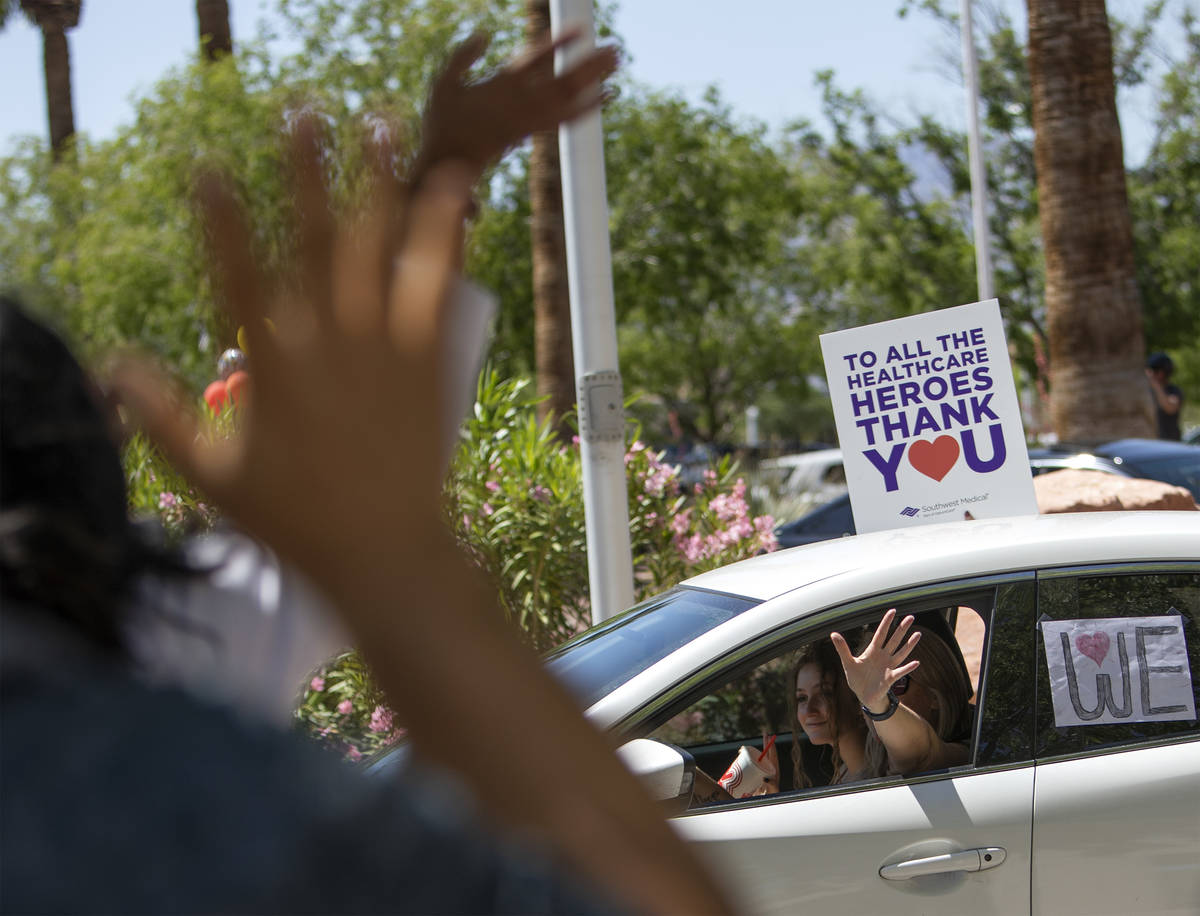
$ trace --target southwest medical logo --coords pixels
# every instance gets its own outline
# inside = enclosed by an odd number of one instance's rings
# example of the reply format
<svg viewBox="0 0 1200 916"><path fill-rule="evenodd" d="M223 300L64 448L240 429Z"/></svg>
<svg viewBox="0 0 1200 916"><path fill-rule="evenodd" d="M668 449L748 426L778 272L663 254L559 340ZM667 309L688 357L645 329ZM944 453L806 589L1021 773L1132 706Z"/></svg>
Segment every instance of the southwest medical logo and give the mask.
<svg viewBox="0 0 1200 916"><path fill-rule="evenodd" d="M919 509L909 506L902 510L899 514L911 518L916 517L919 513Z"/></svg>

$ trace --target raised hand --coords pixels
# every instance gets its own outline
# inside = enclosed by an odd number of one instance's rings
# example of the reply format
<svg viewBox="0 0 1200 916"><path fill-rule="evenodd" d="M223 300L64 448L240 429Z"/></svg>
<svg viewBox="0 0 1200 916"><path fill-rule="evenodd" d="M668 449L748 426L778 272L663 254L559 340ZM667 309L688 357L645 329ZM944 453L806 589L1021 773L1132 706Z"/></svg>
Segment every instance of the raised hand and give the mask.
<svg viewBox="0 0 1200 916"><path fill-rule="evenodd" d="M114 379L126 405L172 461L239 523L305 572L332 599L424 759L456 772L492 816L523 829L532 828L591 878L645 912L715 912L729 909L719 889L611 752L611 743L582 719L577 704L508 629L491 593L456 547L441 518L441 456L436 445L441 423L446 301L462 246L463 217L477 172L475 163L440 157L407 196L390 173L391 154L381 149L367 209L340 221L332 217L315 123L303 118L293 133L299 252L283 283L269 282L242 211L226 181L210 177L200 186L200 209L210 245L215 284L234 322L246 329L253 382L235 439L210 443L194 417L169 398L164 378L141 362L125 363ZM515 137L522 126L496 126L494 137Z"/></svg>
<svg viewBox="0 0 1200 916"><path fill-rule="evenodd" d="M479 175L508 149L531 133L551 129L588 111L602 101L600 85L618 66L617 51L611 47L594 49L560 75L553 74L553 53L579 39L579 32L574 29L552 42L533 49L489 78L475 83L465 82L467 72L488 47L488 37L476 33L453 52L445 68L433 84L422 125L422 144L412 178L415 185L421 182L427 168L440 161L451 159L464 161Z"/></svg>
<svg viewBox="0 0 1200 916"><path fill-rule="evenodd" d="M892 632L891 626L896 614L895 609L890 609L885 614L867 646L860 655L854 656L842 634L832 633L830 638L841 660L848 684L863 706L875 712L885 712L888 706L887 693L895 682L919 667L919 661L905 662L920 638L920 632L914 633L905 641L905 636L914 622L912 615L905 617Z"/></svg>

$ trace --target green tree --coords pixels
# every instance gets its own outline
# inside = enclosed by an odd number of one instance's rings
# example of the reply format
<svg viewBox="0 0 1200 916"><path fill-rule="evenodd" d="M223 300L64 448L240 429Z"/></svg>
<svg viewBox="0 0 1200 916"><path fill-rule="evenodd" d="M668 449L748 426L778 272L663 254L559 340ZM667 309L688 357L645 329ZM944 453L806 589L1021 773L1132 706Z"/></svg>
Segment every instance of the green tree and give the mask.
<svg viewBox="0 0 1200 916"><path fill-rule="evenodd" d="M1187 390L1200 391L1200 291L1200 33L1195 16L1186 11L1180 18L1186 54L1164 74L1158 96L1155 137L1145 164L1130 175L1131 204L1133 213L1139 288L1143 299L1146 345L1149 350L1171 350L1180 369L1178 380Z"/></svg>
<svg viewBox="0 0 1200 916"><path fill-rule="evenodd" d="M54 170L40 145L27 144L0 162L0 196L7 218L0 226L0 286L16 288L67 332L80 348L94 354L133 340L154 349L197 389L213 378L220 350L232 344L235 330L217 323L188 197L197 167L207 160L224 164L239 181L266 250L278 256L290 246L281 216L290 205L280 180L287 170L279 137L300 104L326 113L333 150L328 164L340 201L359 193L364 139L384 118L415 139L427 81L456 37L499 20L493 4L442 2L432 18L432 3L348 3L283 0L281 9L312 61L297 57L276 62L252 44L207 66L194 65L166 75L138 104L135 120L108 142L80 145L77 169ZM356 64L360 51L370 67Z"/></svg>
<svg viewBox="0 0 1200 916"><path fill-rule="evenodd" d="M200 252L200 238L188 203L197 162L227 158L223 150L237 150L236 168L248 201L263 218L259 225L280 225L278 215L286 204L281 178L286 170L278 140L290 94L274 87L262 69L241 75L226 58L209 66L196 66L167 77L137 107L136 121L105 143L80 145L77 166L72 170L51 169L40 147L27 147L0 163L0 195L9 217L0 228L0 283L18 288L53 317L86 352L101 354L122 343L135 342L151 347L197 388L212 379L219 350L232 341L233 330L214 325L210 291ZM270 239L272 250L281 250L287 239Z"/></svg>
<svg viewBox="0 0 1200 916"><path fill-rule="evenodd" d="M801 238L796 246L797 281L810 308L820 314L823 329L849 327L972 301L974 290L973 260L962 212L946 194L921 187L926 183L910 163L928 163L930 157L921 136L889 124L860 92L847 93L836 87L831 71L816 74L822 90L824 114L832 135L828 140L806 123L794 126L792 136L793 156L804 203Z"/></svg>
<svg viewBox="0 0 1200 916"><path fill-rule="evenodd" d="M814 328L782 281L799 206L797 190L784 158L767 142L762 125L740 123L713 89L698 106L666 94L646 93L631 96L606 112L605 122L615 290L623 368L632 389L653 393L677 415L685 435L708 441L734 438L742 410L770 391L798 403L808 395L808 376L816 366Z"/></svg>

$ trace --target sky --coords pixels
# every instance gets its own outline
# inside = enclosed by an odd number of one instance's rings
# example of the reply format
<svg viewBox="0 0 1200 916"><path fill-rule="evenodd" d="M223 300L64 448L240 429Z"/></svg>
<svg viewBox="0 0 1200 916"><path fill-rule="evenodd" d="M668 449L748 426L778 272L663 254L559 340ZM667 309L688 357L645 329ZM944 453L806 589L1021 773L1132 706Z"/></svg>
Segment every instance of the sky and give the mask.
<svg viewBox="0 0 1200 916"><path fill-rule="evenodd" d="M675 89L696 100L713 83L738 115L764 121L774 129L802 117L820 123L820 100L812 74L832 68L842 89L860 88L900 122L911 122L919 112L932 114L951 127L965 127L965 95L959 75L946 67L959 61L958 40L924 14L897 17L898 0L622 0L614 22L630 56L626 69L635 80L656 88ZM70 33L77 130L98 140L108 137L133 117L130 99L146 92L169 68L185 64L196 47L194 0L85 0L81 25ZM11 152L15 137L47 133L40 33L17 14L0 34L0 97L0 156ZM1136 90L1118 98L1128 163L1135 166L1144 158L1151 140L1149 90ZM269 14L270 0L230 0L235 42L253 37L259 17ZM1118 15L1141 8L1141 0L1107 0L1110 11ZM1023 1L994 0L1010 10L1023 30ZM1174 13L1186 6L1200 12L1200 0L1168 0Z"/></svg>

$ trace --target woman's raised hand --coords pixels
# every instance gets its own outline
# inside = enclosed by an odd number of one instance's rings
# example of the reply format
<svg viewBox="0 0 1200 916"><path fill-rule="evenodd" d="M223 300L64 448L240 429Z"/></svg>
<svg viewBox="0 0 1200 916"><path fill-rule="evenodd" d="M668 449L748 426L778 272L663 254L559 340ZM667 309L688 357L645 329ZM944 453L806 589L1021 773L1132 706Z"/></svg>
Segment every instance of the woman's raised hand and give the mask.
<svg viewBox="0 0 1200 916"><path fill-rule="evenodd" d="M915 619L910 615L903 618L893 632L891 627L896 615L895 608L886 612L869 643L860 655L854 656L842 634L832 633L830 638L841 660L848 684L864 707L875 712L885 712L888 705L887 692L896 681L915 670L919 665L918 661L905 662L920 638L919 631L904 639Z"/></svg>

